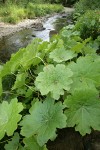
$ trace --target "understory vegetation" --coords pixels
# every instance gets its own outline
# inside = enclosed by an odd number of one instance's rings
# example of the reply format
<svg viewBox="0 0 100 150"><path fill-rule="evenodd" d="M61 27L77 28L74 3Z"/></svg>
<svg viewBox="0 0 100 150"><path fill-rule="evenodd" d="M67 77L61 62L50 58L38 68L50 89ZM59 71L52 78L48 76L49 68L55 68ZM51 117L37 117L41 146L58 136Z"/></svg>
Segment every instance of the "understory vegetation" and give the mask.
<svg viewBox="0 0 100 150"><path fill-rule="evenodd" d="M3 150L49 150L48 141L50 140L52 141L56 139L58 129L73 127L77 131L83 136L90 134L93 130L100 131L100 14L100 10L90 10L89 5L88 8L83 15L80 12L80 15L76 17L75 24L64 27L58 34L51 38L49 42L43 41L37 38L30 44L25 48L19 49L19 51L11 56L11 59L5 64L0 65L0 132L0 148ZM33 5L29 4L30 9L35 7ZM98 2L99 7L100 6L100 2Z"/></svg>
<svg viewBox="0 0 100 150"><path fill-rule="evenodd" d="M17 5L11 4L13 5L9 4L5 5L5 7L3 4L0 8L0 17L1 21L14 24L24 19L30 18L31 19L36 18L34 17L39 17L44 16L48 14L53 14L51 13L57 12L57 13L62 11L63 10L63 6L59 4L60 5L56 4L40 4L28 3L27 7L25 8L26 7L22 7Z"/></svg>

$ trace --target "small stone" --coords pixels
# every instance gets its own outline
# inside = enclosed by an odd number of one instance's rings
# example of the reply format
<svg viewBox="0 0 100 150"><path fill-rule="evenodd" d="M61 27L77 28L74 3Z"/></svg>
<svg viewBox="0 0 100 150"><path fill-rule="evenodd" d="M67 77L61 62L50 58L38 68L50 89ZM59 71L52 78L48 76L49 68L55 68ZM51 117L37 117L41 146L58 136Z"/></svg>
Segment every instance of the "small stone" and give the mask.
<svg viewBox="0 0 100 150"><path fill-rule="evenodd" d="M34 34L32 34L32 37L36 37L36 35Z"/></svg>

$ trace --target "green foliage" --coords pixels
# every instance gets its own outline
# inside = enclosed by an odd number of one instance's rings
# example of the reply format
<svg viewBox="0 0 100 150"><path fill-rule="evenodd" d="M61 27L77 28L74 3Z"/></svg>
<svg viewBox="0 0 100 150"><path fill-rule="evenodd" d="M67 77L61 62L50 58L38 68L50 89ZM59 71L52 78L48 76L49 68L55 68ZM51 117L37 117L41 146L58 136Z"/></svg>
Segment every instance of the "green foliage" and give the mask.
<svg viewBox="0 0 100 150"><path fill-rule="evenodd" d="M18 149L19 141L20 138L18 133L15 133L11 141L7 142L9 143L5 145L5 150L17 150Z"/></svg>
<svg viewBox="0 0 100 150"><path fill-rule="evenodd" d="M32 135L36 135L37 141L41 147L42 146L50 139L52 139L51 140L56 137L56 128L62 128L66 127L66 117L63 113L63 110L64 106L60 103L62 102L55 103L53 99L49 98L46 98L43 103L38 101L34 104L33 104L31 109L30 110L30 115L27 115L25 116L20 124L22 126L21 133L23 136L27 137L31 137Z"/></svg>
<svg viewBox="0 0 100 150"><path fill-rule="evenodd" d="M78 56L73 52L75 51L66 50L63 44L63 40L59 40L58 43L59 46L55 48L57 49L55 49L51 52L49 57L53 59L55 62L60 63L65 61L70 60L75 57Z"/></svg>
<svg viewBox="0 0 100 150"><path fill-rule="evenodd" d="M20 49L17 53L13 54L8 62L0 67L0 98L1 102L0 107L0 139L2 139L2 142L0 144L0 148L8 150L14 149L23 150L47 150L46 144L49 140L53 140L57 137L57 133L58 129L70 127L75 127L75 130L80 132L83 135L89 133L93 130L100 130L100 88L100 58L99 54L100 42L100 37L94 40L92 38L88 38L84 40L80 37L80 32L76 30L74 25L69 25L61 30L59 34L52 38L50 42L44 42L40 39L36 39L30 44L25 48ZM6 144L3 141L8 141ZM21 111L21 115L19 114Z"/></svg>
<svg viewBox="0 0 100 150"><path fill-rule="evenodd" d="M91 36L94 40L95 39L100 35L100 11L99 10L97 11L90 11L86 12L83 16L80 17L76 23L75 28L76 30L80 31L80 34L81 38L85 39Z"/></svg>
<svg viewBox="0 0 100 150"><path fill-rule="evenodd" d="M21 103L18 103L16 98L14 99L12 99L9 105L8 102L4 101L3 101L1 105L0 103L0 138L1 140L4 136L6 132L7 133L8 137L9 135L10 137L17 128L17 124L20 120L21 119L21 115L19 113L22 111L23 107ZM13 123L13 127L12 125Z"/></svg>
<svg viewBox="0 0 100 150"><path fill-rule="evenodd" d="M47 14L50 14L54 12L59 12L63 10L63 6L62 5L52 4L54 5L50 4L37 4L29 3L27 6L27 10L26 10L28 14L28 17L31 18L32 18L32 14L34 18L35 15L36 17L43 16Z"/></svg>
<svg viewBox="0 0 100 150"><path fill-rule="evenodd" d="M66 116L68 117L67 124L68 127L73 127L75 126L76 131L79 131L81 135L85 135L86 133L90 133L92 127L95 130L100 130L100 107L99 94L95 89L91 89L87 88L85 90L84 86L83 89L74 91L71 96L68 96L64 103L65 103L68 109L65 112Z"/></svg>
<svg viewBox="0 0 100 150"><path fill-rule="evenodd" d="M40 147L37 142L35 138L36 137L31 136L33 137L27 138L24 139L25 147L26 150L47 150L46 147L47 146L44 146Z"/></svg>
<svg viewBox="0 0 100 150"><path fill-rule="evenodd" d="M0 9L0 13L1 19L3 22L6 22L14 24L25 18L26 18L26 16L24 8L19 7L15 5L11 5L9 4L4 6L3 5Z"/></svg>
<svg viewBox="0 0 100 150"><path fill-rule="evenodd" d="M36 79L35 84L36 86L40 91L42 95L47 95L50 91L51 97L53 97L55 99L59 99L60 95L63 95L64 94L64 90L70 91L68 90L70 90L70 86L72 82L71 77L73 74L70 69L66 67L66 66L62 64L58 64L58 66L57 64L55 68L53 65L48 65L45 67L43 69L44 72L40 72L37 78Z"/></svg>
<svg viewBox="0 0 100 150"><path fill-rule="evenodd" d="M81 57L77 59L77 62L74 62L70 63L68 67L72 70L73 74L73 83L71 88L73 89L71 90L75 90L75 89L84 87L84 85L88 87L96 86L97 88L100 84L100 75L99 77L100 71L100 67L99 63L100 59L99 61L94 61L90 58L88 56L86 57ZM95 75L94 73L95 71Z"/></svg>
<svg viewBox="0 0 100 150"><path fill-rule="evenodd" d="M14 89L22 87L25 83L25 80L27 76L27 73L20 73L22 74L17 74L16 80L13 87L12 86L13 91Z"/></svg>
<svg viewBox="0 0 100 150"><path fill-rule="evenodd" d="M9 3L4 6L1 6L0 9L0 17L1 21L9 23L15 24L20 21L26 18L32 19L36 17L44 16L48 14L50 14L56 12L61 12L63 10L63 6L61 5L53 4L55 5L49 4L40 4L28 3L25 8L23 5L22 7L19 5L9 4Z"/></svg>
<svg viewBox="0 0 100 150"><path fill-rule="evenodd" d="M99 10L100 8L100 0L78 0L80 1L76 3L75 6L75 12L74 12L76 16L82 15L88 10L97 10L95 9Z"/></svg>

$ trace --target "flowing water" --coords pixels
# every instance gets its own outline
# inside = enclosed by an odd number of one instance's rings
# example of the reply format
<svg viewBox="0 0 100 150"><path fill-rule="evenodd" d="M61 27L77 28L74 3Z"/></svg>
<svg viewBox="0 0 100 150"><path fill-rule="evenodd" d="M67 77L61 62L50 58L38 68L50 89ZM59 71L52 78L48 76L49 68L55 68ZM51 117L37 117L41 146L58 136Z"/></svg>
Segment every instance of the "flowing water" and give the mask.
<svg viewBox="0 0 100 150"><path fill-rule="evenodd" d="M32 28L28 29L24 29L21 31L17 32L12 35L5 37L3 37L0 41L0 61L5 63L10 58L11 54L17 52L19 48L26 47L33 39L37 37L43 39L45 41L49 41L49 32L52 30L54 30L58 32L61 28L69 24L70 22L71 24L71 19L69 19L69 14L59 14L52 17L49 17L48 20L46 20L43 24L44 30L40 31L39 30L37 31Z"/></svg>

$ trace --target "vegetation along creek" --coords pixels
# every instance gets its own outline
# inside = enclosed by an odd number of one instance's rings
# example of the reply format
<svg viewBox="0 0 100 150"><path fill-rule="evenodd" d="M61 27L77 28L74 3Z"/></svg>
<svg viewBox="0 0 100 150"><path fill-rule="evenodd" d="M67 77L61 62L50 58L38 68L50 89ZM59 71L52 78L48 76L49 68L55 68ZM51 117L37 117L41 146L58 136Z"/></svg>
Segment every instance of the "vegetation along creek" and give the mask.
<svg viewBox="0 0 100 150"><path fill-rule="evenodd" d="M100 0L33 0L0 0L0 150L100 150Z"/></svg>
<svg viewBox="0 0 100 150"><path fill-rule="evenodd" d="M10 57L12 53L14 53L19 50L19 48L25 47L35 38L40 38L44 41L49 41L50 37L53 33L59 32L62 28L63 27L67 25L72 23L71 14L72 13L68 11L67 13L57 14L54 15L50 17L50 16L45 19L46 20L40 21L42 22L36 25L38 26L34 27L29 27L22 30L14 33L13 35L9 35L4 37L0 39L0 61L2 62L6 62Z"/></svg>

